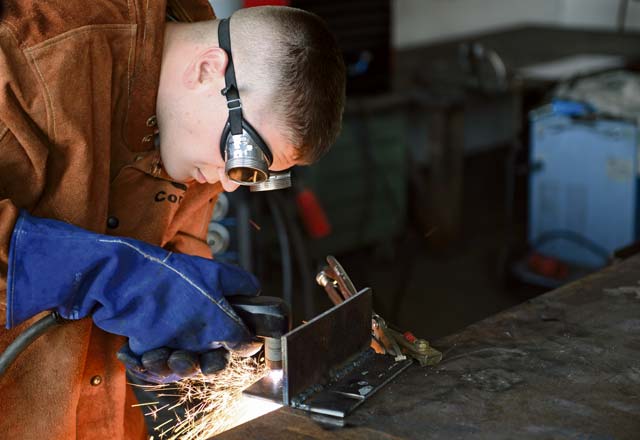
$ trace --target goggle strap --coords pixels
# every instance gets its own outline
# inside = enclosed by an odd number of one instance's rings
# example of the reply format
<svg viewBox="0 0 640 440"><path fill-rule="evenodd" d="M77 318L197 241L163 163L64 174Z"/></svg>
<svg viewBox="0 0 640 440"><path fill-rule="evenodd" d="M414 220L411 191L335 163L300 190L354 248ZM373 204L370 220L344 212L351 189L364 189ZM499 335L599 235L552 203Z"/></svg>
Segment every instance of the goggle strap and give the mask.
<svg viewBox="0 0 640 440"><path fill-rule="evenodd" d="M239 95L231 49L230 34L230 19L221 19L218 28L218 33L219 45L227 53L228 59L228 64L225 73L225 88L220 91L226 97L229 114L228 119L232 135L238 135L242 133L242 104Z"/></svg>
<svg viewBox="0 0 640 440"><path fill-rule="evenodd" d="M272 153L268 147L264 142L261 137L256 130L247 120L243 119L242 124L244 130L246 130L249 135L253 140L258 148L262 151L266 158L269 166L273 163L273 157Z"/></svg>

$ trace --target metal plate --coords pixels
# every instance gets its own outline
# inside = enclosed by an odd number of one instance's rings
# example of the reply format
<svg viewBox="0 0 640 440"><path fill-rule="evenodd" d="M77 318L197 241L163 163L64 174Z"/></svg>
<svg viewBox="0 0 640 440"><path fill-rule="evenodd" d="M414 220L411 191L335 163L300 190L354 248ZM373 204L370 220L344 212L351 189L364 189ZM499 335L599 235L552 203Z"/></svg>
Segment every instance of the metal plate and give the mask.
<svg viewBox="0 0 640 440"><path fill-rule="evenodd" d="M396 362L391 356L377 354L371 350L367 350L356 360L354 368L347 374L334 383L330 384L323 390L311 396L303 402L296 402L293 406L315 413L343 418L355 409L395 377L412 364L411 358Z"/></svg>
<svg viewBox="0 0 640 440"><path fill-rule="evenodd" d="M317 387L333 381L332 374L354 359L370 345L371 335L372 294L368 287L346 301L332 308L282 337L283 379L275 382L269 375L244 390L246 395L288 405L291 405L291 399L312 387Z"/></svg>
<svg viewBox="0 0 640 440"><path fill-rule="evenodd" d="M244 394L250 397L267 400L279 404L283 404L283 382L282 378L274 379L268 375L267 375L250 386L243 391Z"/></svg>
<svg viewBox="0 0 640 440"><path fill-rule="evenodd" d="M369 347L371 340L372 294L370 289L366 289L282 337L283 381L274 381L269 375L245 390L246 395L280 403L319 414L343 418L411 364L411 360L395 361L393 357L377 354Z"/></svg>
<svg viewBox="0 0 640 440"><path fill-rule="evenodd" d="M366 288L344 302L332 308L284 336L282 342L284 379L283 400L287 405L291 405L291 400L311 387L325 384L331 381L331 375L369 346L371 339L372 289Z"/></svg>

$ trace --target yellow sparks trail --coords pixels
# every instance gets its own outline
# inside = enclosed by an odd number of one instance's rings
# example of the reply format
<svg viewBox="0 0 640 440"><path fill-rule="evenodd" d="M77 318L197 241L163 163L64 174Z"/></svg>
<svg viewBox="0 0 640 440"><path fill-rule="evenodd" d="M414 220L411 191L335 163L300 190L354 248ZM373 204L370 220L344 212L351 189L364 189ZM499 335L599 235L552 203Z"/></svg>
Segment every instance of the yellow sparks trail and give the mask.
<svg viewBox="0 0 640 440"><path fill-rule="evenodd" d="M166 405L160 408L152 407L149 412L145 414L155 417L162 411L169 411L173 419L155 427L157 438L164 440L202 440L207 439L236 425L243 415L241 409L242 391L247 387L264 376L267 371L265 365L251 358L243 358L232 354L228 367L217 374L208 377L201 375L188 378L172 384L142 386L147 390L152 391L159 396L178 396L177 404L170 407ZM173 410L180 405L185 412L184 416L180 416ZM151 405L158 402L152 402L134 406Z"/></svg>

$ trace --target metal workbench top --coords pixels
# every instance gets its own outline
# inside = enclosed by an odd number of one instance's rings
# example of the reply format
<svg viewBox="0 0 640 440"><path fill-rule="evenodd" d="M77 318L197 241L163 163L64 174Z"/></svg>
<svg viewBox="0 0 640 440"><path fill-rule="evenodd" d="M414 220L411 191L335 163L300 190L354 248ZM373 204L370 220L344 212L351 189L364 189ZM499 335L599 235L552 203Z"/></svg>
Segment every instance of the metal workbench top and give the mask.
<svg viewBox="0 0 640 440"><path fill-rule="evenodd" d="M298 410L283 408L220 435L221 439L426 439L487 438L495 439L552 438L589 440L640 439L640 257L636 256L580 281L541 296L471 326L432 345L446 354L440 366L421 368L415 364L366 402L345 420L345 427L334 427Z"/></svg>

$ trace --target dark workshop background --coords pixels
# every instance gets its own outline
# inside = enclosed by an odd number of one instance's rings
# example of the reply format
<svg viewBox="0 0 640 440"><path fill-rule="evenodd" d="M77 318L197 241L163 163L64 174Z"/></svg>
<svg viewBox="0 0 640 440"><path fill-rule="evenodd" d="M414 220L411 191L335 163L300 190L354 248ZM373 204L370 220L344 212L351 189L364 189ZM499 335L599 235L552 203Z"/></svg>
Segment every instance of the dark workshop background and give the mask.
<svg viewBox="0 0 640 440"><path fill-rule="evenodd" d="M573 243L575 254L590 253L598 258L593 265L554 254L552 245L545 254L531 223L553 211L544 202L531 202L536 173L546 166L571 175L586 182L560 203L582 219L590 215L581 200L594 204L608 193L597 190L598 181L577 174L599 160L599 154L578 154L574 159L547 154L548 165L533 160L532 127L540 120L565 121L556 127L558 146L585 120L549 108L558 84L612 70L634 73L640 53L640 2L620 0L335 0L241 1L223 0L212 4L221 18L237 7L264 4L286 4L311 10L324 18L339 39L348 69L348 96L342 133L330 153L314 166L294 170L294 188L271 194L236 191L219 208L210 227L210 242L219 259L241 264L256 273L264 285L264 294L283 296L293 303L295 325L331 306L314 278L329 253L337 257L359 288L372 287L375 310L390 322L432 341L610 263L615 251L598 242L599 234L611 229L611 224L572 226L560 219L545 225L550 232L564 231L561 238ZM620 199L621 211L633 211L626 222L635 225L635 182L627 199ZM582 142L607 152L607 141L588 134ZM601 115L589 113L588 130L596 130ZM619 181L626 169L613 163ZM635 123L620 116L620 124L629 124L635 134ZM633 237L621 239L620 248L634 243ZM562 178L549 192L561 194ZM629 174L636 182L637 159ZM330 231L316 207L324 212ZM607 115L607 123L619 120Z"/></svg>

